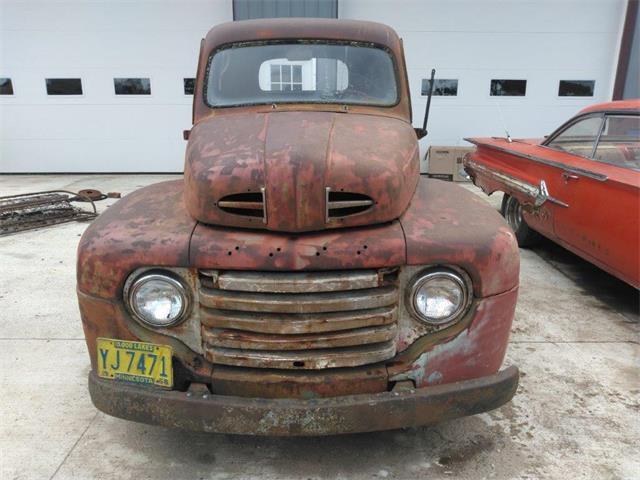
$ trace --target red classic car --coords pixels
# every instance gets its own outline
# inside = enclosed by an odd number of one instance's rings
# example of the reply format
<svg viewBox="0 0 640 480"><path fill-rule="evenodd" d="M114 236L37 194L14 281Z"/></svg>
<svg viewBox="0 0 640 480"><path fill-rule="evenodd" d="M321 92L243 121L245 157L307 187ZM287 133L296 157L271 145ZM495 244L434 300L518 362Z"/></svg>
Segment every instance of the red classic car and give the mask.
<svg viewBox="0 0 640 480"><path fill-rule="evenodd" d="M517 140L509 138L466 138L478 148L465 159L465 168L475 184L488 194L498 191L503 191L502 213L513 230L521 247L530 244L541 234L635 287L640 289L640 191L640 100L627 100L594 105L584 109L543 140Z"/></svg>

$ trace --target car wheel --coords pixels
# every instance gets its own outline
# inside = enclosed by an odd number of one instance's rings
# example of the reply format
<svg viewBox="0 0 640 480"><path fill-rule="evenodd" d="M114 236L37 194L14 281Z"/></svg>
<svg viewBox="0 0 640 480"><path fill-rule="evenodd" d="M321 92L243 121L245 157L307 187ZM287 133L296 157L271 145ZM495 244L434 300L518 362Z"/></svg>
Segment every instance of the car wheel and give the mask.
<svg viewBox="0 0 640 480"><path fill-rule="evenodd" d="M522 215L522 206L516 198L507 194L504 194L501 207L501 213L513 231L516 237L519 247L525 247L530 246L536 243L539 238L538 234L528 226Z"/></svg>

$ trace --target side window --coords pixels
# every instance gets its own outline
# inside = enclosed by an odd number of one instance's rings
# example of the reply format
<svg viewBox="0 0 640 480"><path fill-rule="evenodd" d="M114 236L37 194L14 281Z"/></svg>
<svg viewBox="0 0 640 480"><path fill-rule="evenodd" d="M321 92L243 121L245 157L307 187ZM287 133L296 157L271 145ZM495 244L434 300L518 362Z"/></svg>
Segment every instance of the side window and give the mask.
<svg viewBox="0 0 640 480"><path fill-rule="evenodd" d="M547 145L552 148L574 154L586 157L591 157L596 139L600 131L602 120L602 116L595 116L583 119L575 123L567 128L551 140Z"/></svg>
<svg viewBox="0 0 640 480"><path fill-rule="evenodd" d="M595 154L595 160L619 166L625 168L640 169L640 116L624 115L615 115L605 117L605 124L598 143Z"/></svg>

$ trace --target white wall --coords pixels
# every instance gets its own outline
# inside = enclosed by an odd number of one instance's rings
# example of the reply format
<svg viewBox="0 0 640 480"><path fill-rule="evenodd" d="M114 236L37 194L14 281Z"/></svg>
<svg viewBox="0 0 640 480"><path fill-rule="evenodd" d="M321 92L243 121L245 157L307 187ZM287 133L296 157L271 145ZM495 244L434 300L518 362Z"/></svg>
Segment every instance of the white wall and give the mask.
<svg viewBox="0 0 640 480"><path fill-rule="evenodd" d="M191 123L191 97L183 95L182 78L195 76L199 40L214 24L232 19L232 0L193 0L117 1L113 0L23 1L0 0L0 77L12 77L15 96L0 96L0 172L56 172L182 171L185 144L180 133ZM500 104L512 137L543 136L587 104L610 100L626 0L490 0L339 0L339 17L372 20L391 24L404 39L411 86L415 125L421 125L426 98L420 96L421 81L435 67L439 78L458 78L458 97L434 97L428 134L423 144L462 145L464 136L505 135L495 102ZM45 95L45 77L82 77L84 96L68 98ZM114 96L113 76L151 77L152 96ZM489 97L489 85L492 78L528 79L526 97ZM558 98L558 80L596 80L594 98Z"/></svg>
<svg viewBox="0 0 640 480"><path fill-rule="evenodd" d="M504 136L504 129L495 102L499 104L510 132L513 137L538 137L549 133L585 105L611 100L620 34L627 0L542 0L534 1L512 0L491 1L435 0L402 0L395 2L380 0L339 0L339 17L377 21L391 25L404 40L412 99L414 125L421 125L427 98L421 96L421 79L428 78L432 68L437 68L436 77L458 79L458 95L454 97L433 97L427 137L423 141L423 150L428 144L443 145L468 145L461 138L471 136ZM491 97L489 93L490 79L527 79L526 97ZM558 97L558 82L562 80L595 80L594 98Z"/></svg>
<svg viewBox="0 0 640 480"><path fill-rule="evenodd" d="M183 94L183 78L195 76L200 40L214 24L232 19L231 0L147 1L0 1L0 77L12 77L15 96L0 96L0 172L99 172L182 171L185 144L181 131L191 126L191 97ZM45 82L46 77L78 77L82 79L84 96L46 96ZM151 77L151 94L147 96L115 96L113 77Z"/></svg>

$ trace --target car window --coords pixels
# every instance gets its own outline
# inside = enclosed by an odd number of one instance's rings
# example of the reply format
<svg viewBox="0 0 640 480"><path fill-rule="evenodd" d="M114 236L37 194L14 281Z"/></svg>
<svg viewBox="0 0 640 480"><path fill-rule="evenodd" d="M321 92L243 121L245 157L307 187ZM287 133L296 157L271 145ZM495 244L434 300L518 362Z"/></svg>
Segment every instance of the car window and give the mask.
<svg viewBox="0 0 640 480"><path fill-rule="evenodd" d="M294 43L252 44L239 44L217 51L209 61L206 85L206 99L209 106L218 107L280 103L329 103L392 106L398 101L395 67L391 55L384 49L356 42L338 43L308 40Z"/></svg>
<svg viewBox="0 0 640 480"><path fill-rule="evenodd" d="M606 117L604 126L596 150L594 158L595 160L616 165L625 168L640 169L640 116L634 115L614 115Z"/></svg>
<svg viewBox="0 0 640 480"><path fill-rule="evenodd" d="M593 116L578 121L553 138L547 145L552 148L570 153L587 157L591 157L594 145L602 124L602 116Z"/></svg>

